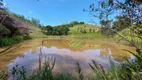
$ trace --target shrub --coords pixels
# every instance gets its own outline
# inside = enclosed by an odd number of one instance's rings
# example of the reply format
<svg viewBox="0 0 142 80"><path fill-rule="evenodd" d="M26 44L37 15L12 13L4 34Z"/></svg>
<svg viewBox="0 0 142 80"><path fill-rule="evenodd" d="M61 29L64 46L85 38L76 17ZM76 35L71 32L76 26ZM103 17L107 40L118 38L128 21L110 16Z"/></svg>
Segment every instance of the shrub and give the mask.
<svg viewBox="0 0 142 80"><path fill-rule="evenodd" d="M21 36L14 36L10 37L0 37L0 47L6 46L10 46L8 45L19 43L23 41L23 37Z"/></svg>
<svg viewBox="0 0 142 80"><path fill-rule="evenodd" d="M23 39L25 40L29 40L33 38L29 36L28 36L24 36Z"/></svg>

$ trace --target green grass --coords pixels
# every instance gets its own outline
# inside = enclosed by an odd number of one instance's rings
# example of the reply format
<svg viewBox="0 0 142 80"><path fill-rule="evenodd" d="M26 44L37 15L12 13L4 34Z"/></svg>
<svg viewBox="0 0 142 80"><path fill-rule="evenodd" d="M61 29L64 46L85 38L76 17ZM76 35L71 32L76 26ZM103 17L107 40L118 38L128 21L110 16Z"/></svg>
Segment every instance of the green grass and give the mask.
<svg viewBox="0 0 142 80"><path fill-rule="evenodd" d="M100 28L100 27L92 25L87 24L84 24L80 25L76 25L70 28L69 35L70 37L77 38L94 38L92 39L100 38L98 39L103 38L104 38L104 35L99 32ZM85 31L85 32L84 33L84 31Z"/></svg>
<svg viewBox="0 0 142 80"><path fill-rule="evenodd" d="M92 25L86 24L79 24L81 25L76 25L72 27L70 27L70 33L82 33L80 32L86 30L86 32L97 32L100 30L100 27ZM91 28L91 31L90 30Z"/></svg>
<svg viewBox="0 0 142 80"><path fill-rule="evenodd" d="M95 33L73 33L69 35L70 37L77 38L87 38L98 39L102 39L106 37L102 34L97 32Z"/></svg>

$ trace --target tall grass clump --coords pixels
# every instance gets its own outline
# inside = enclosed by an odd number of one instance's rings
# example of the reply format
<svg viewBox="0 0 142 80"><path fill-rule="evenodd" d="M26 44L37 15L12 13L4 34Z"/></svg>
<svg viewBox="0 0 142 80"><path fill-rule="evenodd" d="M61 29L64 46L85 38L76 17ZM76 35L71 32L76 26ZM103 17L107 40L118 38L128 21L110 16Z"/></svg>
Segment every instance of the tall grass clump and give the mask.
<svg viewBox="0 0 142 80"><path fill-rule="evenodd" d="M0 80L3 80L7 78L8 77L7 73L3 72L5 71L0 71Z"/></svg>
<svg viewBox="0 0 142 80"><path fill-rule="evenodd" d="M127 63L123 64L122 65L121 70L122 68L122 73L124 74L121 74L121 78L123 79L134 80L141 80L142 78L142 53L140 49L136 49L136 52L138 53L134 53L130 51L126 50L124 50L134 55L135 59L131 61L127 60Z"/></svg>

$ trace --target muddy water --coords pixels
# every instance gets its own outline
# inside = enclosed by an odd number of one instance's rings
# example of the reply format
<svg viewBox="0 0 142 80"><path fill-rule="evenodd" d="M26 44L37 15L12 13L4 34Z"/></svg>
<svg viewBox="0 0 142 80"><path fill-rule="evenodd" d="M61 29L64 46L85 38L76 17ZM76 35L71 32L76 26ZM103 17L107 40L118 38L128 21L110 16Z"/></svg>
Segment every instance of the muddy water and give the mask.
<svg viewBox="0 0 142 80"><path fill-rule="evenodd" d="M124 58L130 59L133 58L130 54L122 50L122 49L126 49L132 51L134 51L134 48L132 47L119 44L103 40L82 40L78 39L64 40L52 40L44 39L44 42L42 46L41 45L43 39L36 39L32 40L26 41L24 43L16 45L2 55L0 55L0 70L5 69L11 70L13 66L14 66L17 64L22 65L27 68L27 70L31 72L39 67L39 54L43 53L42 54L42 63L44 63L47 58L52 57L56 57L56 63L53 72L57 73L59 72L63 72L74 73L75 71L76 63L78 62L80 63L86 76L87 76L92 73L90 68L88 65L88 63L92 63L91 60L93 60L102 65L107 69L111 67L110 64L109 59L111 59L115 62L114 63L118 64L124 61ZM0 51L4 49L5 48L0 48Z"/></svg>

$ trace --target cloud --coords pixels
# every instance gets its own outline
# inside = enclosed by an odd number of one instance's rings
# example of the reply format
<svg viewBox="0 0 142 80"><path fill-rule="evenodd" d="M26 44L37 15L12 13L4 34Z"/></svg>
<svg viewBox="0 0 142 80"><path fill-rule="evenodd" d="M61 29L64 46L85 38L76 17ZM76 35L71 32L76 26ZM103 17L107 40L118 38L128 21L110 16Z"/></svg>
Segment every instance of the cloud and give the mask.
<svg viewBox="0 0 142 80"><path fill-rule="evenodd" d="M3 6L7 6L7 3L3 2Z"/></svg>
<svg viewBox="0 0 142 80"><path fill-rule="evenodd" d="M28 14L32 14L33 12L34 11L29 11Z"/></svg>

